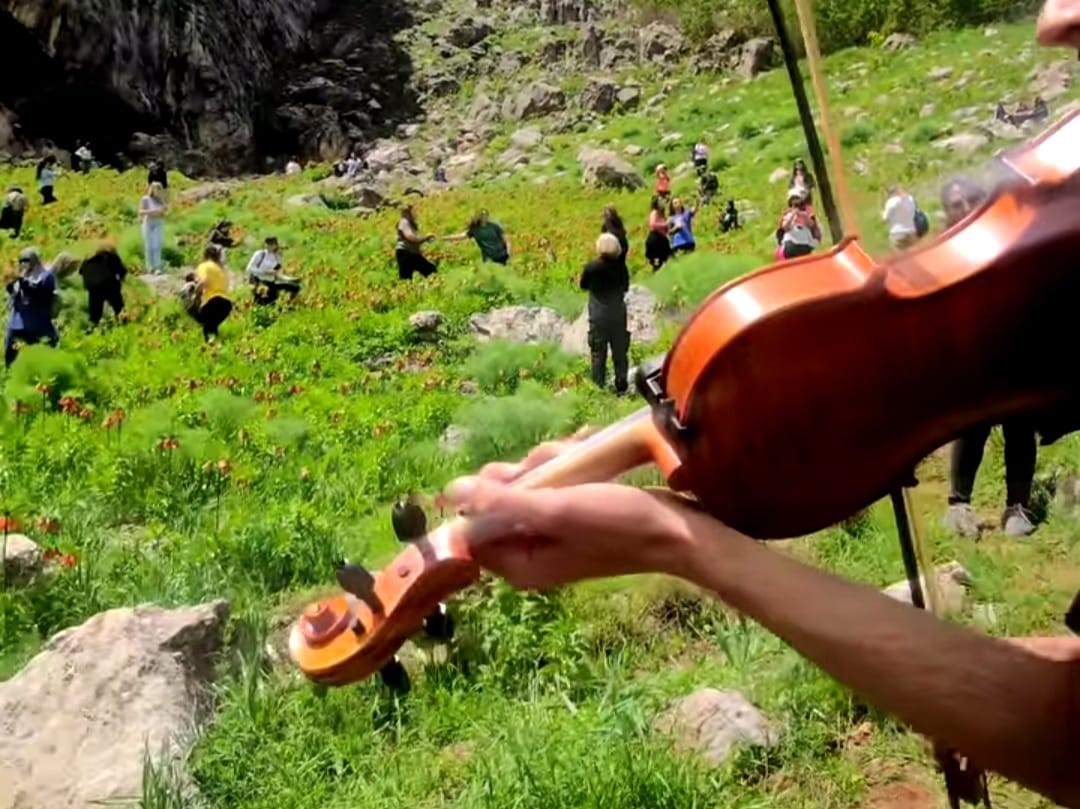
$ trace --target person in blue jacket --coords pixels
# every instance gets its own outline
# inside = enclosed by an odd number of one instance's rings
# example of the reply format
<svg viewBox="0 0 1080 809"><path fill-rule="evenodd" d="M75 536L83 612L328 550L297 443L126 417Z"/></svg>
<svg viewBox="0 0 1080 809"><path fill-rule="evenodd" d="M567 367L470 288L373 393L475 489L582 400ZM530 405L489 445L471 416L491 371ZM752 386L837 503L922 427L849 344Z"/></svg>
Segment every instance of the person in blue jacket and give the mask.
<svg viewBox="0 0 1080 809"><path fill-rule="evenodd" d="M16 340L26 344L33 344L44 340L55 347L60 338L53 322L53 308L57 290L56 278L52 271L44 266L36 249L28 248L21 253L19 260L19 277L7 284L5 288L9 296L11 313L4 339L4 353L5 367L10 367L18 353L15 347Z"/></svg>
<svg viewBox="0 0 1080 809"><path fill-rule="evenodd" d="M692 226L696 211L696 207L685 208L680 198L674 198L670 205L668 227L672 254L676 255L683 252L693 252L696 247Z"/></svg>

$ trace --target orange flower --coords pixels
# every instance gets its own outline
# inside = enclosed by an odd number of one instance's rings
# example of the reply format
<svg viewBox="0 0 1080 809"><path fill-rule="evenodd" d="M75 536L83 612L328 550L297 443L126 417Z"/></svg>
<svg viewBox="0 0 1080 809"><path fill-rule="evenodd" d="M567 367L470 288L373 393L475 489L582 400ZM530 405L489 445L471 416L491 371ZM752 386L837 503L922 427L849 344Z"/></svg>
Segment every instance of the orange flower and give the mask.
<svg viewBox="0 0 1080 809"><path fill-rule="evenodd" d="M60 528L60 522L56 518L50 517L39 517L36 521L37 529L41 532L47 534L55 534L59 532Z"/></svg>
<svg viewBox="0 0 1080 809"><path fill-rule="evenodd" d="M6 516L0 516L0 531L10 533L19 531L21 527L19 523L13 518Z"/></svg>
<svg viewBox="0 0 1080 809"><path fill-rule="evenodd" d="M37 392L43 395L51 394L53 389L51 385L44 383L38 383L35 388Z"/></svg>

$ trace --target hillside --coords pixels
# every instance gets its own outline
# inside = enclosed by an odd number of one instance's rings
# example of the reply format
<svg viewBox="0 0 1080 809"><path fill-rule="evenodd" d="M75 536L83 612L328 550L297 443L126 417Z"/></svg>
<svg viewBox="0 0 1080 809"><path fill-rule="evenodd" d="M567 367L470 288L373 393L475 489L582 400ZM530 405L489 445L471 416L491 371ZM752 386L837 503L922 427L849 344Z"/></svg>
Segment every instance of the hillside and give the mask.
<svg viewBox="0 0 1080 809"><path fill-rule="evenodd" d="M9 268L25 245L82 256L110 233L133 270L124 321L90 334L78 279L65 284L61 351L29 350L0 380L0 513L69 562L34 585L0 591L0 676L10 684L53 635L109 609L147 602L176 607L228 599L232 610L214 691L216 704L184 762L188 780L153 765L145 770L143 809L329 809L349 807L879 807L943 805L942 789L922 740L860 702L771 636L702 595L660 577L615 581L526 596L489 580L452 602L460 637L434 664L410 647L411 694L395 695L378 681L325 693L304 682L284 655L283 630L315 595L334 587L334 566L343 557L376 567L398 550L389 519L392 502L411 492L433 493L452 478L588 423L605 424L639 406L588 383L585 360L560 339L586 303L576 284L608 203L618 206L631 229L633 282L656 296L654 340L633 344L634 363L663 352L686 312L718 284L767 262L791 162L805 153L785 74L696 73L690 51L669 63L635 58L582 72L559 67L581 59L580 3L546 1L525 10L535 22L487 34L488 50L471 69L418 42L415 58L440 67L455 91L422 101L427 119L378 148L388 155L385 173L359 183L389 200L413 199L424 233L458 233L477 209L487 208L505 225L515 251L508 269L478 264L474 244L433 243L439 275L404 285L396 280L391 250L397 213L315 163L297 177L273 175L209 185L173 173L164 280L144 276L136 211L145 172L61 174L55 206L32 205L22 239L0 235L0 266ZM1043 96L1055 118L1076 107L1075 61L1034 48L1031 22L931 34L902 51L871 47L838 51L826 63L861 230L872 251L885 246L879 219L885 184L906 182L940 226L939 187L954 172L984 173L991 153L1031 135L992 123L995 106ZM945 502L944 460L936 454L921 469L916 499L937 562L960 561L973 580L957 620L998 635L1059 630L1061 617L1080 584L1073 477L1080 472L1080 437L1040 452L1038 494L1047 519L1028 542L1009 541L991 527L978 544L948 536L939 523ZM675 193L692 196L696 182L685 164L697 136L710 143L724 198L736 199L747 226L730 236L718 233L715 209L701 213L699 253L652 273L641 258L648 193L583 187L582 146L612 150L645 178L659 161L675 169ZM273 308L255 307L245 286L216 346L208 348L171 293L214 223L228 217L242 243L229 254L235 271L271 232L286 246L287 269L305 280L301 297ZM654 724L668 703L702 688L738 690L781 730L774 747L742 747L719 768L672 750ZM904 577L887 504L877 504L863 520L776 548L877 588ZM473 316L512 305L543 306L552 329L532 346L479 340ZM995 434L976 490L979 517L996 526L1003 496L1001 439ZM585 104L603 76L619 91L638 88L637 107L602 112ZM518 117L515 98L556 81L563 100ZM1012 807L1048 805L995 780L995 804ZM33 190L33 168L6 165L0 181ZM8 771L8 736L0 739L0 790L18 774ZM434 159L446 162L451 182L443 189L429 182ZM435 310L442 318L435 330L410 324L412 314ZM531 56L504 76L493 67L513 52ZM424 41L451 35L436 15ZM26 701L21 706L53 718L66 712ZM514 15L518 4L492 2L492 15ZM601 56L621 40L604 28Z"/></svg>

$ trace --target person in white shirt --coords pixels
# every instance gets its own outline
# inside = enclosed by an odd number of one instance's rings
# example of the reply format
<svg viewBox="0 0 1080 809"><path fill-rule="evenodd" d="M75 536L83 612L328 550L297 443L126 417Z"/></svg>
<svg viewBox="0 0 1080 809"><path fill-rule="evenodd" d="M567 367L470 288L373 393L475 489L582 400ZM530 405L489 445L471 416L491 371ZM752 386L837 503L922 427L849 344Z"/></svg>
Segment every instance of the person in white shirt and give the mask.
<svg viewBox="0 0 1080 809"><path fill-rule="evenodd" d="M888 197L883 214L883 220L888 224L890 241L894 249L901 250L911 246L918 240L918 232L916 224L917 206L913 197L905 190L898 186L888 188Z"/></svg>
<svg viewBox="0 0 1080 809"><path fill-rule="evenodd" d="M261 304L271 304L277 301L280 292L287 291L292 299L301 291L298 279L282 274L281 269L283 265L281 255L281 248L277 237L268 237L264 243L264 248L256 251L249 262L246 272L249 280L256 288L255 301Z"/></svg>
<svg viewBox="0 0 1080 809"><path fill-rule="evenodd" d="M285 170L286 175L295 175L302 172L302 168L300 164L296 159L292 159L287 164Z"/></svg>
<svg viewBox="0 0 1080 809"><path fill-rule="evenodd" d="M695 144L692 150L692 159L696 169L700 170L708 168L709 158L709 150L703 139L699 139Z"/></svg>

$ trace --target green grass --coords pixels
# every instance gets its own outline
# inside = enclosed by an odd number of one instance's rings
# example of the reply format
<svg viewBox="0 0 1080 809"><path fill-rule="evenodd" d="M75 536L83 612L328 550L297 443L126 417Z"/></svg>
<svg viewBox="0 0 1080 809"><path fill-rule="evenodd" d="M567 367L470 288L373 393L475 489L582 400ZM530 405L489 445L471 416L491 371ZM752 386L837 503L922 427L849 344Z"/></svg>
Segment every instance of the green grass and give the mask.
<svg viewBox="0 0 1080 809"><path fill-rule="evenodd" d="M454 477L585 423L604 424L638 406L596 390L585 379L585 361L550 346L478 345L468 334L468 317L496 306L537 302L576 318L585 303L576 279L599 230L602 206L615 203L632 229L634 281L652 288L666 310L687 310L717 286L767 262L784 189L766 178L804 152L784 73L776 71L743 85L718 76L681 73L660 114L611 117L588 135L551 135L552 164L495 184L486 168L469 187L418 201L424 232L458 233L478 208L489 208L508 230L516 255L509 269L479 265L474 245L435 243L430 252L444 261L438 277L399 284L389 251L396 214L388 210L363 221L333 210L288 211L283 199L313 189L307 179L264 178L239 184L230 200L176 207L166 226L170 264L191 266L212 223L228 215L245 244L231 253L235 270L270 232L286 245L287 264L306 281L303 297L274 311L255 309L243 290L218 347L208 348L175 301L156 299L136 278L128 281L128 321L88 335L79 284L66 288L61 351L29 350L0 382L0 505L46 544L77 555L78 564L35 589L0 593L0 677L10 677L52 633L110 607L148 601L177 605L226 596L233 601L232 650L223 660L218 712L191 754L190 769L205 805L223 809L355 807L852 807L889 777L939 786L920 741L852 697L774 638L689 588L655 577L593 583L540 597L487 581L454 602L462 632L446 663L426 666L413 654L414 691L397 700L376 682L319 694L287 664L272 664L265 647L281 645L280 627L333 581L333 563L343 556L377 565L396 552L388 506L408 492L434 492ZM1002 25L992 41L979 30L932 34L912 52L843 51L826 61L846 164L862 160L869 170L850 174L859 230L872 251L886 244L879 220L883 188L897 178L909 183L932 215L943 176L984 161L998 144L960 164L930 143L944 130L965 131L952 110L988 106L1023 85L1032 66L1055 57L1031 49L1032 25ZM1009 542L994 534L976 546L947 537L938 526L944 503L944 460L934 456L922 469L917 501L937 560L959 559L975 574L975 599L998 604L998 633L1054 631L1080 580L1075 522L1055 510L1029 543ZM709 139L725 197L740 200L747 226L728 237L716 232L717 209L699 217L700 252L653 274L641 260L648 195L582 191L576 153L582 142L643 146L638 168L686 162L690 142L702 132ZM105 172L60 178L58 206L32 208L23 240L0 239L0 266L9 267L25 244L83 254L110 231L133 268L142 263L135 209L144 175ZM650 730L667 700L705 686L739 688L785 728L784 743L769 752L743 752L718 772L668 750ZM857 531L834 529L782 548L839 573L880 586L904 576L887 505L877 504ZM979 481L976 506L986 518L997 518L1004 497L1000 437L995 433ZM195 807L166 770L148 771L144 807ZM417 341L406 322L413 311L435 308L447 318L439 344ZM1040 470L1080 470L1080 440L1071 438L1040 453ZM440 451L439 438L451 424L469 428L469 439L457 454ZM925 73L940 63L956 67L946 87L928 86ZM31 168L5 168L0 181L31 187ZM659 353L676 330L668 323L659 345L634 347L634 360ZM60 396L77 396L87 418L57 412ZM535 31L503 35L504 46L533 47ZM40 516L59 519L60 533L46 536L33 527ZM514 127L501 125L487 153L493 159ZM532 181L560 166L568 173L539 186ZM691 175L676 178L676 193L691 196ZM119 408L125 413L120 429L101 426ZM966 69L975 73L966 88L951 87ZM918 111L931 100L939 109L921 122ZM682 132L680 145L659 146L670 132ZM645 100L660 88L654 76L642 89ZM852 731L869 725L868 738L853 744Z"/></svg>

